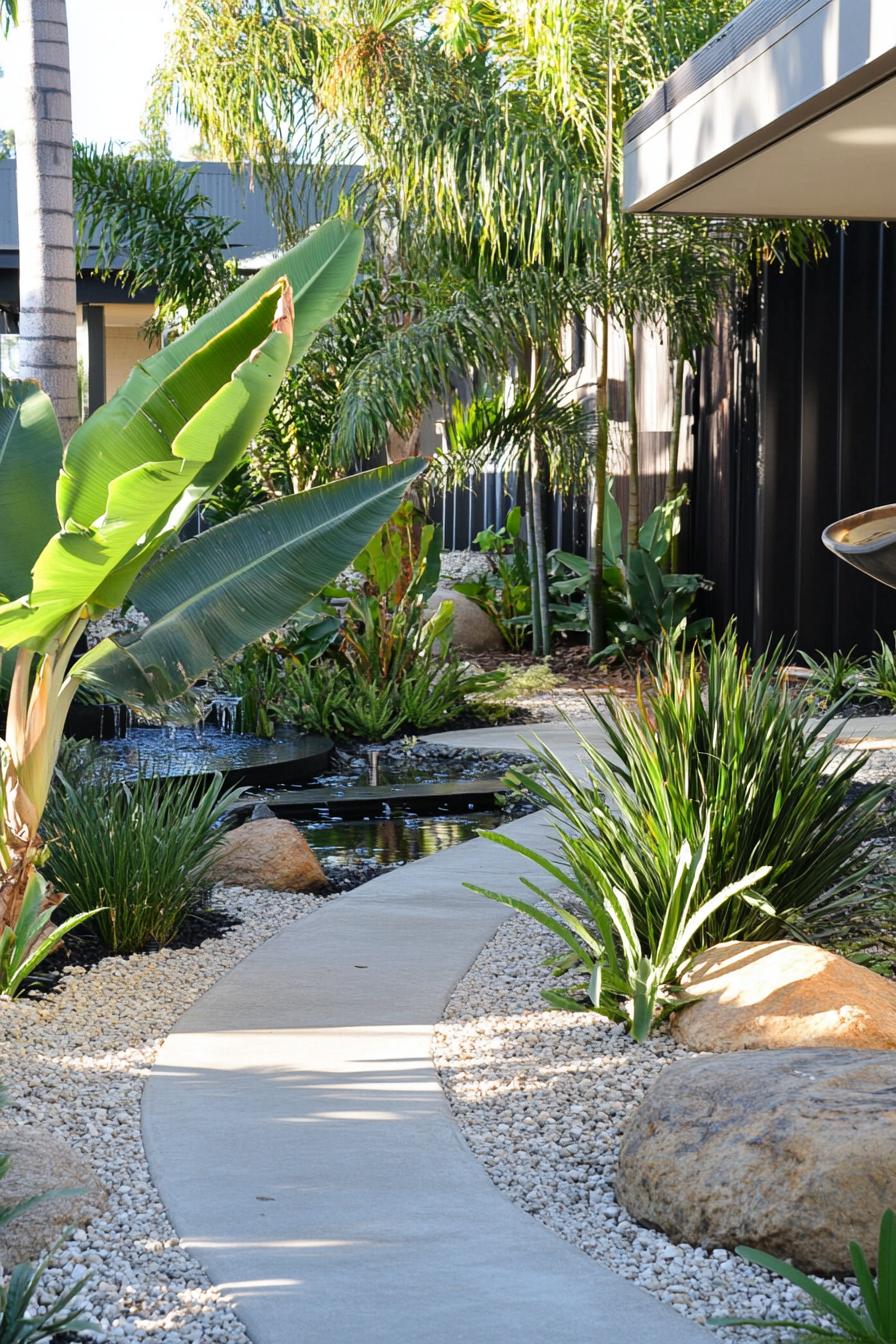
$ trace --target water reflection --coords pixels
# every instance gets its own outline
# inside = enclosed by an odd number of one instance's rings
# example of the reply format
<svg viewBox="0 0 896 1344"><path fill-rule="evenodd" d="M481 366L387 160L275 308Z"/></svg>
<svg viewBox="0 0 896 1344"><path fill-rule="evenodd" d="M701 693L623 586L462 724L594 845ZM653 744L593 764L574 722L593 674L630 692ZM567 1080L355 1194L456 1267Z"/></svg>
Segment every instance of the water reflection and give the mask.
<svg viewBox="0 0 896 1344"><path fill-rule="evenodd" d="M461 814L420 816L404 810L387 816L343 819L331 814L320 815L314 820L296 822L320 859L331 857L342 863L359 858L372 858L383 864L405 863L433 854L474 837L480 829L493 829L507 818L497 810L476 810Z"/></svg>

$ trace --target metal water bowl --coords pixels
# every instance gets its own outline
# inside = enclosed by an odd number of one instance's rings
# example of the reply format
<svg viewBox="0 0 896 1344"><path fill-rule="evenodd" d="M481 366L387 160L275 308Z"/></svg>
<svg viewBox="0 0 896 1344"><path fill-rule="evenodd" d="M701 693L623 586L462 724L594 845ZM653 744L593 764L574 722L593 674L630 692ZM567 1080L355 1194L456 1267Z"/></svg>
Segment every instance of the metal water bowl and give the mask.
<svg viewBox="0 0 896 1344"><path fill-rule="evenodd" d="M870 577L888 586L896 588L896 503L873 508L830 524L821 535L825 546L840 558Z"/></svg>

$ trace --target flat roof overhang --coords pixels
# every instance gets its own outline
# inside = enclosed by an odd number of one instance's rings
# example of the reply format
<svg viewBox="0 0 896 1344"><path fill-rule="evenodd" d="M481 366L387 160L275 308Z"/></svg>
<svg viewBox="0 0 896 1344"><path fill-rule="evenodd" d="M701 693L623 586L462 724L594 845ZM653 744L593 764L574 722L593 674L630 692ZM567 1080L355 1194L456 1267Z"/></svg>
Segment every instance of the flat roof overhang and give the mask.
<svg viewBox="0 0 896 1344"><path fill-rule="evenodd" d="M756 0L661 86L626 124L624 151L624 206L629 211L683 214L880 219L896 219L896 0Z"/></svg>

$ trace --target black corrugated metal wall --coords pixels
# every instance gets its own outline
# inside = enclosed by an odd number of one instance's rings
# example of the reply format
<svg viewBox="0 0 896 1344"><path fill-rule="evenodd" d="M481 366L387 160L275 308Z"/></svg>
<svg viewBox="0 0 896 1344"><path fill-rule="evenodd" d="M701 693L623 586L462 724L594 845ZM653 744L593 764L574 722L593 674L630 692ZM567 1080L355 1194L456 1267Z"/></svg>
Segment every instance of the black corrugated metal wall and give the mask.
<svg viewBox="0 0 896 1344"><path fill-rule="evenodd" d="M837 561L822 545L819 534L828 522L872 505L896 501L896 230L878 224L856 223L832 236L830 257L814 265L768 268L751 296L721 320L717 347L703 353L699 379L694 474L687 540L687 564L715 579L716 587L706 605L718 622L736 614L741 632L758 646L770 638L793 638L805 649L873 648L876 630L889 637L896 626L896 594Z"/></svg>

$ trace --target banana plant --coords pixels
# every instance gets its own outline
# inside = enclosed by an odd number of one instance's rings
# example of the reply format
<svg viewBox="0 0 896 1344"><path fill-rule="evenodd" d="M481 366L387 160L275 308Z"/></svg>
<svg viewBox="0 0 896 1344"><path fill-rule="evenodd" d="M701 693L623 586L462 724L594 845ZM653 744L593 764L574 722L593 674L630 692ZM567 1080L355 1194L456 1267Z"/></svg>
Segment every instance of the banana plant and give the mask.
<svg viewBox="0 0 896 1344"><path fill-rule="evenodd" d="M117 393L76 431L64 450L51 404L36 384L19 384L0 411L0 595L0 647L13 664L5 739L0 745L5 806L0 841L0 926L15 926L41 847L39 828L69 706L80 685L89 686L146 713L160 712L214 665L284 621L345 567L392 514L421 461L368 472L259 506L183 544L177 538L189 516L237 465L257 432L289 367L303 356L319 327L336 312L353 285L364 239L359 227L335 217L241 286L176 341L137 365ZM73 661L75 648L89 622L127 599L149 619L137 635L105 640Z"/></svg>

